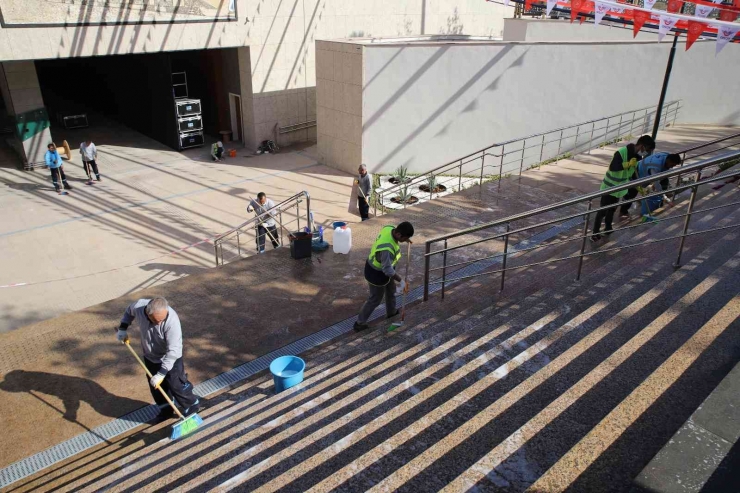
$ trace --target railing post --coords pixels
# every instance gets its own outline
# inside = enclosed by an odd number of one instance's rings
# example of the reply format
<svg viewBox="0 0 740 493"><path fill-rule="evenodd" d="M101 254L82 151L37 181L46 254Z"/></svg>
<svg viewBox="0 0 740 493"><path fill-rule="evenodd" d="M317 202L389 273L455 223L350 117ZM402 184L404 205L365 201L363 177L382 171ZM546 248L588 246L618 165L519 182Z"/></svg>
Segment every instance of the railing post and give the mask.
<svg viewBox="0 0 740 493"><path fill-rule="evenodd" d="M635 115L635 111L632 112L631 127L630 125L629 139L631 139L635 121L636 121Z"/></svg>
<svg viewBox="0 0 740 493"><path fill-rule="evenodd" d="M214 251L216 266L217 267L219 266L218 249L218 242L214 242Z"/></svg>
<svg viewBox="0 0 740 493"><path fill-rule="evenodd" d="M587 213L584 220L583 233L582 243L580 252L577 272L576 281L580 280L581 270L582 272L583 257L585 250L587 242L589 224L590 216L590 212L592 208L592 203L591 199L588 203Z"/></svg>
<svg viewBox="0 0 740 493"><path fill-rule="evenodd" d="M429 292L430 258L431 242L426 242L425 246L424 269L424 286L423 301L428 301Z"/></svg>
<svg viewBox="0 0 740 493"><path fill-rule="evenodd" d="M499 173L498 188L499 193L500 191L501 184L503 177L503 165L505 153L505 145L503 145L501 151L500 168Z"/></svg>
<svg viewBox="0 0 740 493"><path fill-rule="evenodd" d="M462 159L460 160L459 171L459 178L458 191L462 191L461 183L462 171L462 164L463 166Z"/></svg>
<svg viewBox="0 0 740 493"><path fill-rule="evenodd" d="M682 251L685 241L686 233L687 233L691 217L696 194L698 186L693 186L689 202L687 213L683 227L683 231L681 235L679 247L676 261L673 265L674 269L681 267L680 260L681 262Z"/></svg>
<svg viewBox="0 0 740 493"><path fill-rule="evenodd" d="M285 228L283 227L281 227L280 230L280 241L281 245L284 245L284 239L283 232ZM282 210L280 210L279 213L279 219L281 226L283 225L284 224L282 214Z"/></svg>
<svg viewBox="0 0 740 493"><path fill-rule="evenodd" d="M237 240L238 256L241 257L240 242L240 236L239 231L236 232Z"/></svg>
<svg viewBox="0 0 740 493"><path fill-rule="evenodd" d="M484 165L486 150L482 151L481 162L480 182L479 183L482 192L483 179L484 173Z"/></svg>
<svg viewBox="0 0 740 493"><path fill-rule="evenodd" d="M646 131L646 129L648 125L648 110L646 107L645 112L643 126L643 130L640 132L641 134Z"/></svg>
<svg viewBox="0 0 740 493"><path fill-rule="evenodd" d="M619 140L621 135L621 127L623 119L623 115L620 115L620 120L618 125L618 129L616 139Z"/></svg>
<svg viewBox="0 0 740 493"><path fill-rule="evenodd" d="M674 112L674 117L672 125L675 126L676 118L677 120L677 115L680 109L680 102L677 101L675 104L676 104L676 108Z"/></svg>
<svg viewBox="0 0 740 493"><path fill-rule="evenodd" d="M580 125L578 125L577 128L574 145L573 150L573 155L577 154L578 152L577 147L578 143L578 139L580 130Z"/></svg>
<svg viewBox="0 0 740 493"><path fill-rule="evenodd" d="M299 202L296 202L296 206L297 226L297 230L295 231L300 231L300 213Z"/></svg>
<svg viewBox="0 0 740 493"><path fill-rule="evenodd" d="M504 250L503 255L502 268L501 285L500 290L503 291L505 282L506 269L508 250L509 239L509 235L507 233L504 238L505 238L504 243ZM510 223L506 223L506 232L508 233L510 229Z"/></svg>
<svg viewBox="0 0 740 493"><path fill-rule="evenodd" d="M589 156L591 154L593 135L595 127L595 122L592 122L592 127L590 135L588 152Z"/></svg>
<svg viewBox="0 0 740 493"><path fill-rule="evenodd" d="M543 134L542 137L541 148L539 162L541 164L543 160L543 156L545 141L545 134Z"/></svg>
<svg viewBox="0 0 740 493"><path fill-rule="evenodd" d="M445 251L443 253L443 259L442 280L441 297L443 301L444 300L445 294L446 272L447 249L448 245L448 241L446 238L444 241L444 247Z"/></svg>
<svg viewBox="0 0 740 493"><path fill-rule="evenodd" d="M526 139L524 139L523 142L521 155L520 160L519 180L521 179L521 175L522 175L524 156L526 147Z"/></svg>
<svg viewBox="0 0 740 493"><path fill-rule="evenodd" d="M609 123L610 119L608 117L604 138L604 146L609 140L608 136L609 128Z"/></svg>
<svg viewBox="0 0 740 493"><path fill-rule="evenodd" d="M561 151L562 140L563 134L563 130L561 130L558 144L558 150L556 156L556 164L557 162L558 164Z"/></svg>

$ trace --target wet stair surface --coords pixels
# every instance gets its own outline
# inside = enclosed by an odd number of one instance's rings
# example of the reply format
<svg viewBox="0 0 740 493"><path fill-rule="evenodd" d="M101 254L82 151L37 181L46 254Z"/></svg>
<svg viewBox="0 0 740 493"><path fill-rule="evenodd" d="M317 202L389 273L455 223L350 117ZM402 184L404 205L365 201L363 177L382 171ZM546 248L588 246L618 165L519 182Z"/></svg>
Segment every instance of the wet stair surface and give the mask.
<svg viewBox="0 0 740 493"><path fill-rule="evenodd" d="M481 277L449 287L443 302L436 293L428 303L411 306L403 329L387 334L385 320L368 332L344 337L301 355L308 363L304 383L274 396L270 375L262 374L209 400L203 428L188 438L173 442L167 439L167 424L148 426L13 485L7 491L367 491L628 491L632 480L739 359L740 351L740 252L736 228L686 238L681 269L673 270L678 240L585 258L582 280L574 281L576 259L509 272L505 291L499 292L500 276ZM681 219L615 233L600 249L676 235L684 223ZM693 231L740 223L740 211L735 206L697 215L690 221ZM580 248L580 241L514 256L509 266L574 255ZM699 195L696 209L738 201L740 189L734 185ZM686 200L665 214L682 214Z"/></svg>

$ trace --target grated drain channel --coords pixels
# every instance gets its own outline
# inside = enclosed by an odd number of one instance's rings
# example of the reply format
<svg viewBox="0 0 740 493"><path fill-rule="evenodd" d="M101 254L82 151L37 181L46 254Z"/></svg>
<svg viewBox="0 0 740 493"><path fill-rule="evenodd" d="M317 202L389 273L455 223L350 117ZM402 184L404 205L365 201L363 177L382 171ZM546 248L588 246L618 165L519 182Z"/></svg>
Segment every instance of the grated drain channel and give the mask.
<svg viewBox="0 0 740 493"><path fill-rule="evenodd" d="M77 454L133 429L154 419L159 411L158 406L153 404L137 410L10 465L0 471L0 488L7 486ZM355 316L332 325L317 332L216 376L195 386L194 391L199 397L206 397L269 368L270 362L278 357L286 355L297 355L351 331L356 320ZM518 243L509 249L510 254L535 245L552 238L582 223L582 219L574 218L544 231ZM459 278L481 272L500 263L503 256L497 256L467 266L454 272L454 276L448 279L447 285L457 282ZM408 293L406 301L411 302L421 299L423 295L423 286L419 286ZM373 313L369 320L374 320L384 315L385 306L381 304ZM429 287L430 294L442 289L440 284L434 284Z"/></svg>

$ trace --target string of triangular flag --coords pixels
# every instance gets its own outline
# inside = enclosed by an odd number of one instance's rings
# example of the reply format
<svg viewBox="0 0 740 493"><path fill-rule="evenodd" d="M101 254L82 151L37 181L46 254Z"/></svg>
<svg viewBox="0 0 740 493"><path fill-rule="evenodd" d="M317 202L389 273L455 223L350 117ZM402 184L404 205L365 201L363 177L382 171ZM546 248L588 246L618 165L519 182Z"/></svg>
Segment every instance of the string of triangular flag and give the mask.
<svg viewBox="0 0 740 493"><path fill-rule="evenodd" d="M652 10L657 0L643 0L644 7L618 2L614 0L546 0L546 12L548 16L555 7L570 8L571 22L580 17L580 23L586 19L584 15L593 12L595 26L599 25L605 16L616 17L633 21L633 36L637 34L648 21L658 26L658 36L660 42L671 29L684 29L687 34L686 50L690 49L693 44L698 38L707 33L716 34L716 53L718 54L729 42L734 41L740 30L740 24L733 23L740 14L740 0L735 0L733 5L722 4L722 0L714 0L710 1L700 0L687 1L683 0L668 0L666 10ZM684 3L695 4L694 16L679 13ZM524 0L525 7L528 11L536 0ZM718 19L707 19L715 10L719 10ZM505 0L505 4L509 6L510 0Z"/></svg>

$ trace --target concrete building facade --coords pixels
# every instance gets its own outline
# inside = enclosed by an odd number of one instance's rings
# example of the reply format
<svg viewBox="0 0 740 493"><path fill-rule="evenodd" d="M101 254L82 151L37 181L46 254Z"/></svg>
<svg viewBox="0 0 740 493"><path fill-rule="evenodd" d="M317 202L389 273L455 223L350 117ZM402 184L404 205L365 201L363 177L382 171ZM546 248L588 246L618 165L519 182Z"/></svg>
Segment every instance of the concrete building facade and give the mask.
<svg viewBox="0 0 740 493"><path fill-rule="evenodd" d="M316 121L316 40L351 37L453 34L500 36L503 30L503 18L514 9L475 0L210 0L178 2L170 0L143 1L97 0L60 2L49 0L0 0L0 83L6 112L15 125L19 119L45 121L44 76L40 82L36 68L41 61L59 59L87 59L93 68L81 68L82 72L99 70L95 58L208 50L235 50L191 69L188 78L219 78L220 82L207 81L202 84L206 93L190 95L202 99L204 105L218 108L218 128L206 128L206 132L216 137L221 130L232 131L243 145L253 149L264 139L277 139L280 145L316 138L316 128L310 123ZM21 155L24 164L40 163L46 144L54 137L54 114L47 114L51 127L42 123L16 131L11 140ZM56 66L56 78L76 78L75 84L103 84L115 75L115 68L94 81ZM153 63L174 69L177 61L173 58ZM223 88L215 96L213 86Z"/></svg>

